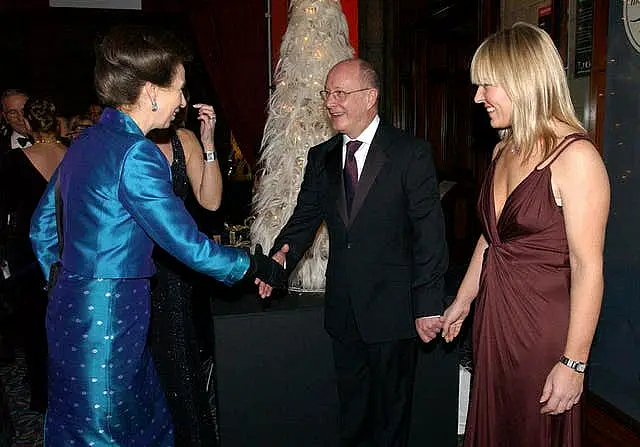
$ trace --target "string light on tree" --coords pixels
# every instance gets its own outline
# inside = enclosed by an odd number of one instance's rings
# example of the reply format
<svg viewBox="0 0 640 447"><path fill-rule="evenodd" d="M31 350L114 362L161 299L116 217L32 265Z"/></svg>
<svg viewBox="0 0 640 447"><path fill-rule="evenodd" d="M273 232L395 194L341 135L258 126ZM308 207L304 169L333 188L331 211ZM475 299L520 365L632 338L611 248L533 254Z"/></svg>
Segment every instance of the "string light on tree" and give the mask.
<svg viewBox="0 0 640 447"><path fill-rule="evenodd" d="M275 89L270 99L269 113L265 127L258 164L259 168L257 185L253 203L255 220L251 228L251 238L254 245L259 243L266 249L270 249L276 236L293 212L304 173L308 150L313 146L331 137L334 133L319 93L330 68L338 62L353 57L354 51L349 43L347 23L338 0L292 0L289 9L289 22L280 49L280 59L275 70L274 81ZM329 241L326 229L321 228L312 247L298 265L290 280L290 290L316 292L324 290Z"/></svg>

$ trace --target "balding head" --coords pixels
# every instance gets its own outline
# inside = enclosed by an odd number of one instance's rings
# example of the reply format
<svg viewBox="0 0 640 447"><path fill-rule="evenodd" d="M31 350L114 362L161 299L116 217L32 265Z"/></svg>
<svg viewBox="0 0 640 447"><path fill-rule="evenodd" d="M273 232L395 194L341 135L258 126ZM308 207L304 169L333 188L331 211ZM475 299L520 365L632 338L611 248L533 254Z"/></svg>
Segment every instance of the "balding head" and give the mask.
<svg viewBox="0 0 640 447"><path fill-rule="evenodd" d="M328 73L325 87L326 98L325 103L331 119L333 127L336 131L344 133L351 138L357 138L377 115L378 89L378 77L374 70L369 63L360 59L350 59L337 63Z"/></svg>

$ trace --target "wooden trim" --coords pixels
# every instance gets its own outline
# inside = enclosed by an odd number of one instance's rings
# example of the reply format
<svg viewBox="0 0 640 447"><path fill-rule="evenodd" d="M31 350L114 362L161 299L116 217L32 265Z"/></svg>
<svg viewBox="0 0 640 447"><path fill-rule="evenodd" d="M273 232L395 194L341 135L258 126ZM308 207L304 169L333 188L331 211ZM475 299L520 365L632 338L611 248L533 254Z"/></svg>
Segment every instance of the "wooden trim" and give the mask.
<svg viewBox="0 0 640 447"><path fill-rule="evenodd" d="M584 406L584 438L583 447L640 447L640 422L632 418L602 398L592 393L587 392L585 396Z"/></svg>
<svg viewBox="0 0 640 447"><path fill-rule="evenodd" d="M589 101L588 108L589 108L586 126L598 150L602 153L603 148L602 143L606 93L607 40L609 8L609 0L594 0L593 18L594 16L593 30L592 66L591 71Z"/></svg>
<svg viewBox="0 0 640 447"><path fill-rule="evenodd" d="M549 30L549 34L550 34L557 47L561 57L565 64L567 63L568 25L568 18L566 12L568 9L569 0L556 0L551 2L552 11L551 30Z"/></svg>
<svg viewBox="0 0 640 447"><path fill-rule="evenodd" d="M479 12L478 10L478 30L477 43L481 42L490 35L494 33L499 29L500 23L500 0L483 0L478 3Z"/></svg>

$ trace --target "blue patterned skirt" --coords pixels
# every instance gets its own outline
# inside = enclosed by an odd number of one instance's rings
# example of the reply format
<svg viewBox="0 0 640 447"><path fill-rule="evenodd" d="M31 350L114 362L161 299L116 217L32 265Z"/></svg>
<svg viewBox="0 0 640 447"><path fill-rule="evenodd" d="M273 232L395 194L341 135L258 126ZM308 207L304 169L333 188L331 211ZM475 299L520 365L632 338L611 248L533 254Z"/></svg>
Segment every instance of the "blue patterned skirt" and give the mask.
<svg viewBox="0 0 640 447"><path fill-rule="evenodd" d="M173 431L170 414L151 358L146 348L146 342L149 320L149 283L147 279L117 279L85 278L63 270L49 299L46 324L49 351L48 378L48 408L45 425L45 445L53 447L72 445L83 446L173 446Z"/></svg>

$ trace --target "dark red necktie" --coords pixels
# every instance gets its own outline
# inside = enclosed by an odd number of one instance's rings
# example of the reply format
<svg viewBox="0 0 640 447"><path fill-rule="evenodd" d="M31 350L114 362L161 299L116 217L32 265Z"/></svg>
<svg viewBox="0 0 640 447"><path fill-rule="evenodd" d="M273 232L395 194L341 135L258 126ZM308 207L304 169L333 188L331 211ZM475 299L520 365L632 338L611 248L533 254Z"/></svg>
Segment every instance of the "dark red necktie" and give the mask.
<svg viewBox="0 0 640 447"><path fill-rule="evenodd" d="M350 214L353 201L358 183L358 171L354 153L359 149L363 142L357 140L353 140L346 143L347 150L344 168L343 172L344 180L347 211Z"/></svg>

